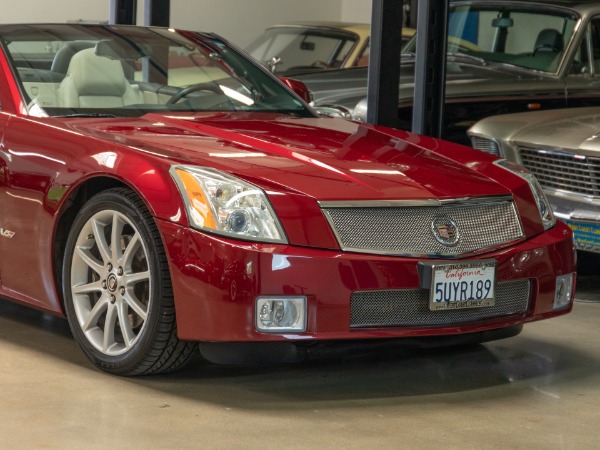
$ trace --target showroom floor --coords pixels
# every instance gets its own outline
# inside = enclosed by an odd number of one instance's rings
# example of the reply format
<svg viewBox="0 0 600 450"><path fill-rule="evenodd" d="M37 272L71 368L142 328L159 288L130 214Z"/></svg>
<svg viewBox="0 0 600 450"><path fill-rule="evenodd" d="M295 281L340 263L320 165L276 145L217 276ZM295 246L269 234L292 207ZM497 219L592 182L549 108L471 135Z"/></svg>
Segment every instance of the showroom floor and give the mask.
<svg viewBox="0 0 600 450"><path fill-rule="evenodd" d="M332 356L328 359L284 366L240 367L207 365L199 362L183 372L159 377L124 379L100 373L87 362L71 337L65 321L0 301L0 438L0 448L223 448L278 448L373 448L516 449L600 449L600 278L580 278L575 310L570 315L528 325L518 337L470 348L418 352L397 350L368 357Z"/></svg>

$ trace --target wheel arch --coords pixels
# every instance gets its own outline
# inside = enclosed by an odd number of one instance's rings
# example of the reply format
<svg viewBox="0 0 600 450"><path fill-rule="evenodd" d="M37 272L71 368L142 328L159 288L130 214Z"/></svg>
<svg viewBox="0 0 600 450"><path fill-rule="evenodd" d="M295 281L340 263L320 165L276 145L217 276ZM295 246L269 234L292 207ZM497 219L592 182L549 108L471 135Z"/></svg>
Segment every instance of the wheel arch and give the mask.
<svg viewBox="0 0 600 450"><path fill-rule="evenodd" d="M166 255L158 226L153 221L156 216L150 204L151 198L123 181L109 176L101 176L85 180L70 191L57 218L54 236L54 260L53 273L56 284L60 286L59 303L69 322L73 336L85 354L99 369L118 375L136 375L169 372L182 367L197 355L197 344L179 341L173 301L173 295ZM87 227L95 215L108 213L112 216L118 210L129 216L130 227L119 227L119 234L126 228L130 229L124 233L139 233L138 241L146 242L143 246L137 246L143 257L138 267L132 262L139 250L126 251L128 264L122 264L123 268L110 265L111 258L101 251L102 267L98 275L105 277L105 289L111 289L97 298L95 293L87 302L103 299L103 304L112 309L112 317L119 315L118 321L106 319L101 321L100 314L110 315L99 307L97 316L88 309L85 321L91 320L90 315L96 318L94 329L101 330L102 337L95 332L90 337L81 321L81 310L65 299L62 286L67 296L73 297L73 270L63 271L63 266L73 268L73 257L78 254L76 250L82 227ZM126 294L127 280L122 285L118 294L118 278L131 276L130 271L145 276L146 280L133 276L133 283L141 282L147 284L147 288L137 293ZM111 306L117 302L127 305L131 313L126 312L125 320L121 321L121 312L115 312L120 306ZM130 314L138 319L133 326L127 319ZM125 333L119 323L127 325L129 332ZM148 306L145 312L139 312L144 302ZM138 299L133 301L124 299L130 295ZM89 268L83 265L84 272L89 273ZM90 275L84 275L88 283ZM107 338L111 344L107 346Z"/></svg>
<svg viewBox="0 0 600 450"><path fill-rule="evenodd" d="M62 270L65 254L66 242L68 238L70 230L76 216L86 202L91 198L101 192L115 188L125 188L130 190L136 194L144 203L148 210L153 211L142 194L130 185L119 179L109 176L103 175L87 179L70 191L67 197L62 203L62 207L58 213L52 241L53 280L60 303L63 315L65 312L64 298L62 286Z"/></svg>

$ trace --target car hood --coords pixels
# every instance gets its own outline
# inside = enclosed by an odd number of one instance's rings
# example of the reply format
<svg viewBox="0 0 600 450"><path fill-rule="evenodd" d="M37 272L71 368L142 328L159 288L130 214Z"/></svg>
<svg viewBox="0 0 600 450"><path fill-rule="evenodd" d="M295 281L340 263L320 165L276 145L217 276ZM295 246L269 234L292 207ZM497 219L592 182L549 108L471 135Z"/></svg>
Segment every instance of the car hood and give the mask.
<svg viewBox="0 0 600 450"><path fill-rule="evenodd" d="M319 200L379 200L457 198L508 194L508 189L470 167L491 163L493 159L479 152L452 144L403 132L337 119L313 118L297 118L281 115L249 113L243 114L200 114L186 116L149 114L138 119L122 119L117 127L108 119L90 119L73 121L70 126L93 136L127 146L129 151L143 152L166 159L173 163L214 167L245 179L270 191L287 190L304 194ZM461 155L461 163L430 149L446 146Z"/></svg>
<svg viewBox="0 0 600 450"><path fill-rule="evenodd" d="M600 149L600 107L589 107L535 112L502 116L503 120L500 125L508 132L512 126L511 134L507 135L508 139L518 144L553 149L580 151L590 154L597 154Z"/></svg>
<svg viewBox="0 0 600 450"><path fill-rule="evenodd" d="M525 94L531 92L543 92L549 86L556 90L557 81L552 78L535 72L495 63L483 65L470 63L456 58L447 63L446 78L446 98L460 98L473 97L483 94ZM366 97L368 68L353 68L301 74L293 77L303 82L309 89L313 96L315 105L337 105L352 109L358 102ZM403 61L401 65L399 103L412 102L414 87L414 63Z"/></svg>

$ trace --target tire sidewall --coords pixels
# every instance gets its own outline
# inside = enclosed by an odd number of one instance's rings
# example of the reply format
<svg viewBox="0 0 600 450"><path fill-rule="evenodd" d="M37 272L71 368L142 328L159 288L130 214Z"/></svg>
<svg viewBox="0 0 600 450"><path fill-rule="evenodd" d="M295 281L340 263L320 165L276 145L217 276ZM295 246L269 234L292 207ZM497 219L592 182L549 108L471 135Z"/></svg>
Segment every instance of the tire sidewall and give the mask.
<svg viewBox="0 0 600 450"><path fill-rule="evenodd" d="M124 194L129 191L114 189L96 195L87 202L77 215L73 223L67 240L62 270L64 303L65 311L71 330L78 344L89 359L100 369L116 374L126 374L135 370L143 361L151 349L158 326L163 288L161 277L156 275L160 273L160 263L152 230L139 206ZM80 326L74 307L71 286L71 267L78 237L86 223L96 214L107 210L113 210L125 216L134 225L142 240L146 251L148 264L151 275L151 290L146 320L138 338L132 347L120 355L114 356L106 355L96 349L89 341Z"/></svg>

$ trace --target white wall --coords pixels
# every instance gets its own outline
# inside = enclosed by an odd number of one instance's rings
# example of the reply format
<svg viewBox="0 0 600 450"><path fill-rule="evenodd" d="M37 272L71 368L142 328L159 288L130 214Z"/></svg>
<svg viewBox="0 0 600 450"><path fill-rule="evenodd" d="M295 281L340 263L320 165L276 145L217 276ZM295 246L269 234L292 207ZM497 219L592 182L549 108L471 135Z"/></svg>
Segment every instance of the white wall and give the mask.
<svg viewBox="0 0 600 450"><path fill-rule="evenodd" d="M313 20L328 21L341 21L342 0L195 0L171 0L171 26L180 28L214 32L242 46L254 39L267 27L271 25L293 21Z"/></svg>
<svg viewBox="0 0 600 450"><path fill-rule="evenodd" d="M349 22L370 23L372 8L372 2L368 0L342 0L341 21Z"/></svg>
<svg viewBox="0 0 600 450"><path fill-rule="evenodd" d="M96 21L107 21L109 13L109 0L1 0L2 6L4 6L0 15L0 23L5 23L64 22L77 20Z"/></svg>
<svg viewBox="0 0 600 450"><path fill-rule="evenodd" d="M186 0L171 0L171 26L184 29L215 32L244 47L270 25L294 21L326 21L369 22L371 13L371 0ZM0 23L62 22L80 20L100 22L109 20L109 0L0 0L4 3L11 3L10 7L3 8L0 18ZM144 0L138 0L138 23L142 24L144 19L143 10Z"/></svg>

